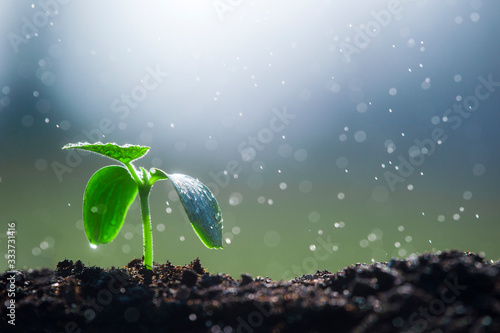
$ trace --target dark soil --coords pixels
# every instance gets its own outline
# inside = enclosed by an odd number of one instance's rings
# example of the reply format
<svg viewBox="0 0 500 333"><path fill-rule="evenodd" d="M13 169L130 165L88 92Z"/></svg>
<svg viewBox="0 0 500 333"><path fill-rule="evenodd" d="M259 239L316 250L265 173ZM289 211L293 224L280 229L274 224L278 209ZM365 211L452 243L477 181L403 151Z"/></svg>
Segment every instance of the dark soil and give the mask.
<svg viewBox="0 0 500 333"><path fill-rule="evenodd" d="M187 266L174 266L168 262L148 271L141 266L141 260L133 260L127 267L106 269L85 266L81 261L66 260L59 262L55 271L48 269L21 271L15 275L15 326L8 324L8 291L12 274L6 272L0 276L0 332L255 332L500 332L500 262L492 263L474 254L452 251L432 254L424 254L409 260L393 260L388 263L356 264L335 273L320 271L313 275L305 275L290 281L273 281L269 278L255 277L245 274L236 280L225 274L212 275L203 268L197 258Z"/></svg>

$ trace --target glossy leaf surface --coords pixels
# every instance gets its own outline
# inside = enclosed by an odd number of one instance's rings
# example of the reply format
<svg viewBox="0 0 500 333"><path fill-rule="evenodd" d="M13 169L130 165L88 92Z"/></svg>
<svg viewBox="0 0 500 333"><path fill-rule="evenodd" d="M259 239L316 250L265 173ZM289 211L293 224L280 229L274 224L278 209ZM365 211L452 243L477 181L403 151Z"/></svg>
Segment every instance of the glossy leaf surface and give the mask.
<svg viewBox="0 0 500 333"><path fill-rule="evenodd" d="M79 149L94 152L121 162L125 164L142 157L147 153L150 148L146 146L132 145L127 144L121 146L115 143L106 143L106 144L99 142L93 143L82 142L78 143L71 143L66 145L61 149Z"/></svg>
<svg viewBox="0 0 500 333"><path fill-rule="evenodd" d="M107 166L97 171L90 179L85 190L83 206L83 218L85 231L90 243L96 245L108 243L112 241L118 234L124 222L128 210L137 195L138 189L128 170L120 166Z"/></svg>
<svg viewBox="0 0 500 333"><path fill-rule="evenodd" d="M215 198L207 186L206 186L198 180L186 175L180 174L167 174L168 178L173 182L174 186L177 191L193 228L205 246L209 248L222 248L222 215L218 204Z"/></svg>

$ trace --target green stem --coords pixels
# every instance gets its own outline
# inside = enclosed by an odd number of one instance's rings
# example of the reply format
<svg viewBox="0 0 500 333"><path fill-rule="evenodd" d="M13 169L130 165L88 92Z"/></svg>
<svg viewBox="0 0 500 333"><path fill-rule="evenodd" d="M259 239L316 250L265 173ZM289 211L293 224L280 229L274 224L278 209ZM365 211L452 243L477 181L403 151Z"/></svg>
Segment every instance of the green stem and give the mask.
<svg viewBox="0 0 500 333"><path fill-rule="evenodd" d="M128 163L124 163L131 175L134 180L140 189L143 184L144 183L140 180L138 175L137 172L133 166L129 161Z"/></svg>
<svg viewBox="0 0 500 333"><path fill-rule="evenodd" d="M139 192L143 229L143 235L144 257L144 261L143 263L146 268L151 270L153 265L153 260L152 237L152 227L149 208L149 195L151 187L149 186L143 186L145 187L140 187Z"/></svg>
<svg viewBox="0 0 500 333"><path fill-rule="evenodd" d="M143 264L146 268L151 270L153 265L152 231L152 227L150 214L149 203L149 197L150 191L152 186L147 179L148 177L143 174L144 181L140 179L138 173L130 162L124 164L129 171L137 185L139 190L140 203L141 207L141 212L143 228L143 237L144 259Z"/></svg>

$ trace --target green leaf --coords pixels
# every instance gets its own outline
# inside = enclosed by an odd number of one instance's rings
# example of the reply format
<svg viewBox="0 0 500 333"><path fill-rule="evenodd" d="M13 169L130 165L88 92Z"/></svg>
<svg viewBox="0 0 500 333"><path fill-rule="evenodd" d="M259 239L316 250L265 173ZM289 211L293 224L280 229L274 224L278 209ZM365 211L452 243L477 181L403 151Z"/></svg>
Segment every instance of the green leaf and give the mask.
<svg viewBox="0 0 500 333"><path fill-rule="evenodd" d="M90 179L85 190L83 206L83 217L85 232L90 243L94 245L109 243L117 236L124 222L129 207L134 200L139 189L126 168L119 166L108 166L98 170Z"/></svg>
<svg viewBox="0 0 500 333"><path fill-rule="evenodd" d="M218 204L215 198L207 186L206 186L198 180L186 175L180 174L169 174L168 177L173 183L176 189L193 228L205 246L209 248L222 248L222 215Z"/></svg>
<svg viewBox="0 0 500 333"><path fill-rule="evenodd" d="M151 168L149 173L150 175L149 184L153 185L156 181L168 179L168 175L162 170L157 168L152 167L154 168Z"/></svg>
<svg viewBox="0 0 500 333"><path fill-rule="evenodd" d="M123 163L125 164L140 158L144 156L148 151L151 148L146 146L132 145L126 144L121 146L115 143L109 143L105 144L100 142L93 143L93 144L86 142L81 142L77 143L71 143L66 145L61 149L78 149L85 150L100 154Z"/></svg>

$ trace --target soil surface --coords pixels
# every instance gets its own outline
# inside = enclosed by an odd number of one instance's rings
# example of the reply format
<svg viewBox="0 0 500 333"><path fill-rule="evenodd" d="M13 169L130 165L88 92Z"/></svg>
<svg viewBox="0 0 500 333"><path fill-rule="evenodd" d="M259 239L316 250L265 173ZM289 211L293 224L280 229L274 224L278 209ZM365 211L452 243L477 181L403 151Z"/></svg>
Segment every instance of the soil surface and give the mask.
<svg viewBox="0 0 500 333"><path fill-rule="evenodd" d="M315 274L298 277L290 281L279 281L243 274L236 280L225 274L212 275L204 269L197 258L186 266L175 266L168 262L148 271L141 266L141 260L134 260L125 267L106 269L85 266L81 261L66 260L59 262L55 271L50 269L19 271L15 274L5 272L0 277L0 332L246 332L496 332L500 332L500 262L490 262L475 254L452 251L426 254L405 260L393 260L387 263L363 264L352 265L337 272L319 271ZM15 290L15 327L9 323L9 293ZM15 280L15 289L10 285Z"/></svg>

